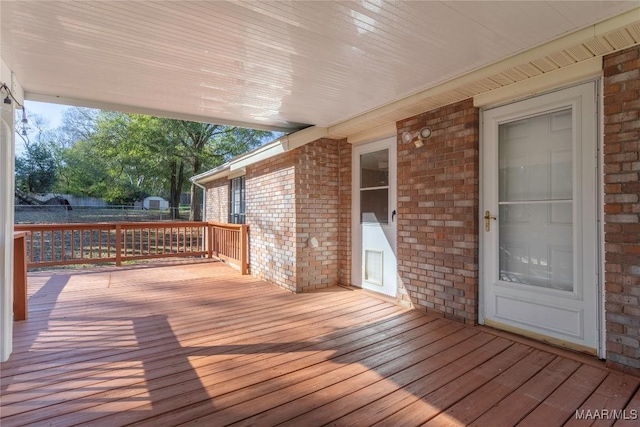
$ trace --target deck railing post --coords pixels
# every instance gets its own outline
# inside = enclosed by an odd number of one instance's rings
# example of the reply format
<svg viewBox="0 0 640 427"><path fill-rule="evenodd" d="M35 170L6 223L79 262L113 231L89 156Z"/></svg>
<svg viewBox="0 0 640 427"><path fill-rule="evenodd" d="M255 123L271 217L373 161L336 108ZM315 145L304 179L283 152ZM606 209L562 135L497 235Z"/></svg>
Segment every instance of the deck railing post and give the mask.
<svg viewBox="0 0 640 427"><path fill-rule="evenodd" d="M116 262L116 266L121 266L122 258L122 234L121 236L122 231L121 226L120 224L116 224L115 228L116 232L115 249Z"/></svg>
<svg viewBox="0 0 640 427"><path fill-rule="evenodd" d="M14 234L14 267L13 290L14 295L13 308L14 321L26 320L28 316L27 275L27 251L26 240L28 232L18 232Z"/></svg>
<svg viewBox="0 0 640 427"><path fill-rule="evenodd" d="M213 232L214 232L213 228L213 224L209 223L207 223L207 254L209 259L213 258Z"/></svg>
<svg viewBox="0 0 640 427"><path fill-rule="evenodd" d="M248 274L248 225L242 225L240 229L240 266L241 274L244 275Z"/></svg>

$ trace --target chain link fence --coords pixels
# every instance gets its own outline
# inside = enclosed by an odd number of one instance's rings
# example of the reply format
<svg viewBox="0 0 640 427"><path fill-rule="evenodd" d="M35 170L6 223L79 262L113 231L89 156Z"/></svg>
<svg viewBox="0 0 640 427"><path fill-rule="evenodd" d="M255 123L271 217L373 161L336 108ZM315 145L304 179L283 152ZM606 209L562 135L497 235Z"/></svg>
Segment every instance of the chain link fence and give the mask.
<svg viewBox="0 0 640 427"><path fill-rule="evenodd" d="M189 218L189 207L172 208L163 210L152 210L134 209L130 206L88 207L57 205L15 205L14 224L57 224L80 223L93 223L140 222L173 221L174 216L172 212L178 211L179 217L175 221L183 221Z"/></svg>

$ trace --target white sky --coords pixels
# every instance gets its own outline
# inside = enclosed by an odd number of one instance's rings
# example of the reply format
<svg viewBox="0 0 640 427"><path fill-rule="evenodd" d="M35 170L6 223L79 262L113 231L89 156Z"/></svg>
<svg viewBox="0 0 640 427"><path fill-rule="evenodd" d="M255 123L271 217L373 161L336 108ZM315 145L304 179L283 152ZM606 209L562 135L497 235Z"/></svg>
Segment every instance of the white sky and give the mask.
<svg viewBox="0 0 640 427"><path fill-rule="evenodd" d="M58 127L61 123L63 112L70 107L68 106L57 104L52 104L25 100L25 107L27 118L31 114L36 114L46 119L51 129Z"/></svg>
<svg viewBox="0 0 640 427"><path fill-rule="evenodd" d="M34 114L40 116L45 119L48 124L48 128L54 129L60 126L62 117L65 110L69 108L69 106L24 100L26 101L24 102L27 119ZM16 156L21 155L24 150L22 140L17 134L15 139L16 143ZM16 111L16 116L19 120L21 117L21 112L18 108ZM17 132L22 131L18 125Z"/></svg>

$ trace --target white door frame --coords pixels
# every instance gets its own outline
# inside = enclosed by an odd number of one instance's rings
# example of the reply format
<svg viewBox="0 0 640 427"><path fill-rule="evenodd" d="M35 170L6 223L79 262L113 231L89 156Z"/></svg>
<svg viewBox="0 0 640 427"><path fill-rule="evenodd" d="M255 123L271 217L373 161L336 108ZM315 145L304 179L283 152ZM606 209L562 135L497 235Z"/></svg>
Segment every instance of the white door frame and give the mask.
<svg viewBox="0 0 640 427"><path fill-rule="evenodd" d="M584 238L594 240L594 251L595 284L596 288L594 294L595 298L592 309L595 316L595 325L597 336L595 341L598 356L604 358L605 354L604 317L604 289L602 273L603 255L602 227L603 205L601 178L602 169L602 159L600 155L602 140L602 124L600 118L601 105L602 101L599 91L601 79L555 90L533 98L539 98L544 95L556 95L547 98L550 104L556 103L567 97L567 92L575 95L576 91L571 92L570 89L589 85L592 89L594 101L587 111L583 112L582 118L588 121L591 116L595 142L592 153L587 153L591 158L596 171L593 175L593 181L585 184L593 188L592 194L595 199L595 212L589 215L594 221L593 230L589 230ZM480 324L484 324L487 317L485 310L487 301L486 264L486 250L487 237L484 226L484 212L489 209L485 204L485 197L488 190L484 181L485 173L494 173L485 166L486 158L486 147L485 116L486 112L506 106L502 104L484 109L480 113L480 135L479 168L480 175L479 190L479 295L478 320ZM509 116L501 117L501 121L506 122L533 115L545 110L545 106L538 106L528 111L520 110ZM516 101L505 105L522 104L532 98L523 100Z"/></svg>
<svg viewBox="0 0 640 427"><path fill-rule="evenodd" d="M391 242L393 251L396 258L395 267L395 273L394 277L397 277L397 166L397 140L396 135L376 141L353 146L352 153L352 222L351 226L352 234L352 250L351 281L354 286L361 287L363 282L362 245L362 238L360 216L360 179L359 156L364 152L371 152L385 149L389 149L389 164L394 166L395 173L389 173L389 214L390 223L394 228L395 240ZM393 296L397 296L397 279L395 282L395 292Z"/></svg>

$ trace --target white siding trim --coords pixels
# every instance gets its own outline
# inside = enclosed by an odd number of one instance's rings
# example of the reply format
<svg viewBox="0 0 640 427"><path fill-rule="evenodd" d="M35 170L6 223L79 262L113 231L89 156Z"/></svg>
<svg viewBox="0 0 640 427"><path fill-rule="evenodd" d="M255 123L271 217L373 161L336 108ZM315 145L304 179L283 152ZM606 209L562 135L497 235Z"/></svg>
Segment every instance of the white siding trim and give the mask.
<svg viewBox="0 0 640 427"><path fill-rule="evenodd" d="M595 77L602 73L602 57L600 56L534 77L497 89L477 95L473 98L475 107L482 107L495 104L498 104L517 99L535 95L552 89Z"/></svg>

